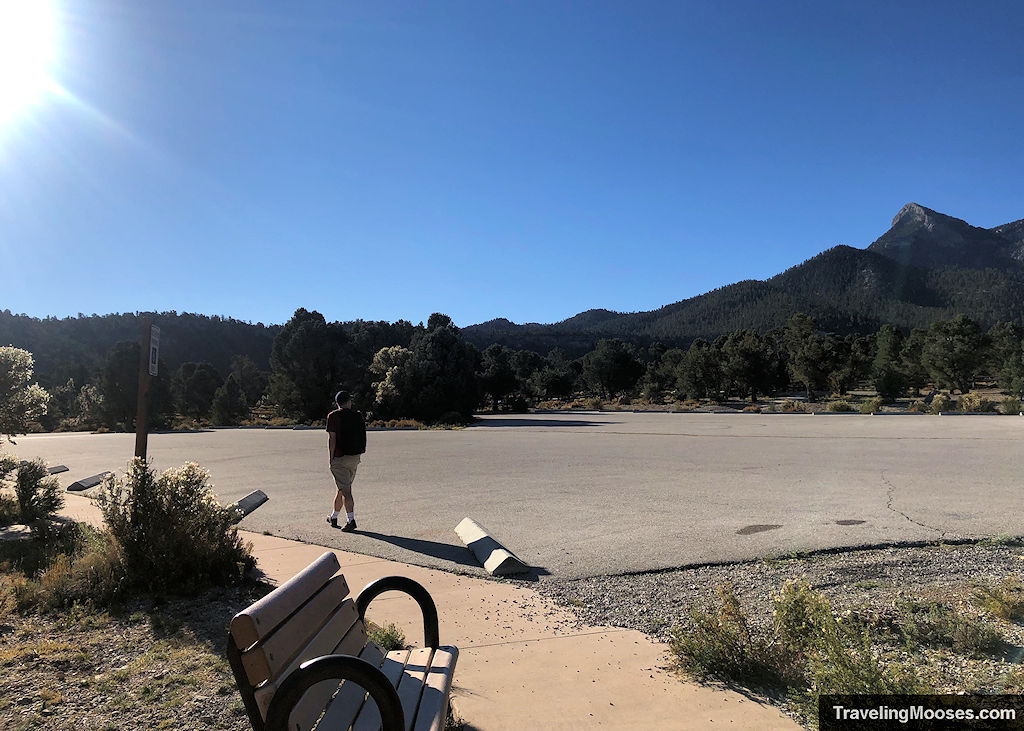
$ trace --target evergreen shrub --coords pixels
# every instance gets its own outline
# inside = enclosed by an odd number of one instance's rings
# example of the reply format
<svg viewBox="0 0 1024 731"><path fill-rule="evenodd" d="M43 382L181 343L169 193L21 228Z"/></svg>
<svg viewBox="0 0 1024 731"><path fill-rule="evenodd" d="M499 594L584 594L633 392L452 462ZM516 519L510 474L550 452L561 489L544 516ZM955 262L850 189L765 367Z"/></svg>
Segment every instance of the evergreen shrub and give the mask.
<svg viewBox="0 0 1024 731"><path fill-rule="evenodd" d="M977 412L990 413L996 411L996 403L976 392L970 392L962 396L959 400L958 406L961 411L968 412Z"/></svg>
<svg viewBox="0 0 1024 731"><path fill-rule="evenodd" d="M209 586L220 586L239 582L255 564L250 545L243 542L235 527L237 513L217 503L209 486L209 474L195 463L187 463L180 468L167 470L158 478L142 459L135 458L129 465L128 471L123 478L108 478L103 487L99 502L105 521L123 553L127 579L133 587L160 593L193 594Z"/></svg>

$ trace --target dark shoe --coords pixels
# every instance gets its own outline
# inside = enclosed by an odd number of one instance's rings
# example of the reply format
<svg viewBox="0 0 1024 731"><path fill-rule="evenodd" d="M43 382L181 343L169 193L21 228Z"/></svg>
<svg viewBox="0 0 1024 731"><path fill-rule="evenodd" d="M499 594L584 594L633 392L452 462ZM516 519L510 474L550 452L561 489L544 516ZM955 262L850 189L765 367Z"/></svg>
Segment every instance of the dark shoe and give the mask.
<svg viewBox="0 0 1024 731"><path fill-rule="evenodd" d="M357 526L355 520L350 520L340 529L344 532L352 532L356 530Z"/></svg>
<svg viewBox="0 0 1024 731"><path fill-rule="evenodd" d="M329 516L327 518L327 522L334 528L338 528L338 523L337 518Z"/></svg>

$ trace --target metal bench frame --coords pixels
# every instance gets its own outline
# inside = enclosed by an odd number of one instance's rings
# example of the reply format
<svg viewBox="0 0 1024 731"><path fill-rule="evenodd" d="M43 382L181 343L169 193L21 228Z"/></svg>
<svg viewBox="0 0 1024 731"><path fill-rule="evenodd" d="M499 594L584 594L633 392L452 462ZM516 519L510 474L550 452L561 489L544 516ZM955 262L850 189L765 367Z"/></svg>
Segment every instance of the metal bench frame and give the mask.
<svg viewBox="0 0 1024 731"><path fill-rule="evenodd" d="M303 663L283 680L271 700L264 722L254 696L254 686L250 683L242 664L242 653L249 648L239 648L229 629L227 645L227 656L253 731L287 731L289 717L293 708L309 688L325 680L350 681L367 691L376 704L381 716L382 731L405 731L406 720L397 690L379 668L355 656L334 654L317 657ZM356 599L359 622L365 623L365 613L372 600L387 591L401 591L412 597L418 604L423 616L425 646L437 651L439 644L438 617L435 602L424 587L408 577L388 576L372 582L361 591Z"/></svg>

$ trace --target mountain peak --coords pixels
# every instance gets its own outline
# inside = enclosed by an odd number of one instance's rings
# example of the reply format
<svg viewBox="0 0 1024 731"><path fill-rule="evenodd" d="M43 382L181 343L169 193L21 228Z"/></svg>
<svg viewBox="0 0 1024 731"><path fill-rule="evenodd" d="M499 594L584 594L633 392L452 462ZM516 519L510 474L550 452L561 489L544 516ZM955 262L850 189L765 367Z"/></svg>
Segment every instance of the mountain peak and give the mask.
<svg viewBox="0 0 1024 731"><path fill-rule="evenodd" d="M962 220L911 202L905 205L894 218L890 229L868 247L869 251L881 254L901 263L929 268L939 268L951 266L975 269L1004 266L1008 257L1006 239L997 232L975 227Z"/></svg>
<svg viewBox="0 0 1024 731"><path fill-rule="evenodd" d="M914 202L909 202L903 206L892 220L891 226L894 227L902 223L914 221L921 221L928 217L929 214L934 214L935 212L920 205Z"/></svg>

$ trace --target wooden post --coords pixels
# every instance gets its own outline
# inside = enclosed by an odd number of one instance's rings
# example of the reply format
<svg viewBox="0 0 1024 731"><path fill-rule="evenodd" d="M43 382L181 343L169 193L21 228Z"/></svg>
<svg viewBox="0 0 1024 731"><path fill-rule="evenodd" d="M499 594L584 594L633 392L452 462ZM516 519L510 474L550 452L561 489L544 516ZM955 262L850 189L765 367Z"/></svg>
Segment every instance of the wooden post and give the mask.
<svg viewBox="0 0 1024 731"><path fill-rule="evenodd" d="M146 318L143 324L143 333L140 348L139 374L136 423L136 435L135 456L145 461L147 457L149 405L150 377L149 367L152 329L152 319Z"/></svg>

